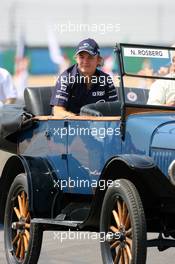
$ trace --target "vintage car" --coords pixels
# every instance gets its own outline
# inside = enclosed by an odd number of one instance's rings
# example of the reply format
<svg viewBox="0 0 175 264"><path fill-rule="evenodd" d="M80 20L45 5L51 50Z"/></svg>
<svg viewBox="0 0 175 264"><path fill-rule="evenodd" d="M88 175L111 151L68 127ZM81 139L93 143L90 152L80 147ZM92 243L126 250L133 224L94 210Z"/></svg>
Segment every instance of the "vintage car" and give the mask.
<svg viewBox="0 0 175 264"><path fill-rule="evenodd" d="M172 102L166 102L160 103L150 99L151 91L157 83L155 99L162 90L161 86L168 86L171 96L175 97L173 60L174 48L125 44L117 44L115 50L116 58L118 65L118 72L114 77L115 83L120 83L118 88L119 101L113 102L100 102L82 107L80 115L63 119L57 118L51 114L51 108L49 104L52 87L25 88L25 108L14 106L5 107L1 109L0 136L0 148L14 154L7 160L0 178L0 221L4 226L4 240L7 263L33 264L37 263L40 253L43 231L46 230L98 232L105 237L101 244L101 252L103 263L138 264L146 264L146 257L147 247L157 247L161 251L175 246L175 109ZM157 239L147 240L147 232L159 233Z"/></svg>

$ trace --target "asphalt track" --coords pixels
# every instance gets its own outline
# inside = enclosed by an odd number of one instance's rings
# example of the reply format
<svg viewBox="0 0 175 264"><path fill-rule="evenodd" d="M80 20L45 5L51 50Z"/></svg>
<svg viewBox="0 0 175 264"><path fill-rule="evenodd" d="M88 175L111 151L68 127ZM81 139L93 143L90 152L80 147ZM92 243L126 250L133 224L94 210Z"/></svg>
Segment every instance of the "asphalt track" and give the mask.
<svg viewBox="0 0 175 264"><path fill-rule="evenodd" d="M41 253L38 263L39 264L90 264L88 263L102 264L100 252L100 243L98 239L94 239L90 236L88 236L92 239L82 239L75 237L75 239L69 238L71 239L66 239L61 242L57 232L49 231L51 232L44 232L43 242L42 246ZM165 251L160 252L155 248L149 248L147 256L147 264L175 264L175 249L171 248ZM0 225L0 264L7 264L5 257L3 238L3 227L4 226ZM0 151L0 172L9 154ZM153 238L156 237L156 234L149 234L149 238Z"/></svg>

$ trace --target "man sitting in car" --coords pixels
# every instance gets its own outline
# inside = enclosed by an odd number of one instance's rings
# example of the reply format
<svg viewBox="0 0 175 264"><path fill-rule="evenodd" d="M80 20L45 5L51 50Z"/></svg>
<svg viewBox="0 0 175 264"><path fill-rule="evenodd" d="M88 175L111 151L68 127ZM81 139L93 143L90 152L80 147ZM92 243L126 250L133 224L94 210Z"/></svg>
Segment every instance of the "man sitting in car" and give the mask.
<svg viewBox="0 0 175 264"><path fill-rule="evenodd" d="M159 79L161 80L156 80L151 86L149 94L149 96L147 104L154 105L158 105L175 106L175 80L171 80L163 79L165 80ZM164 77L175 78L175 56L173 56L171 65L169 68L169 73Z"/></svg>
<svg viewBox="0 0 175 264"><path fill-rule="evenodd" d="M52 96L50 104L53 106L53 115L61 117L73 116L79 114L81 107L87 104L99 102L112 101L117 101L117 94L111 77L107 74L96 68L102 65L104 59L101 57L99 47L95 40L89 38L81 41L78 45L75 54L76 63L61 74L58 79L54 90Z"/></svg>

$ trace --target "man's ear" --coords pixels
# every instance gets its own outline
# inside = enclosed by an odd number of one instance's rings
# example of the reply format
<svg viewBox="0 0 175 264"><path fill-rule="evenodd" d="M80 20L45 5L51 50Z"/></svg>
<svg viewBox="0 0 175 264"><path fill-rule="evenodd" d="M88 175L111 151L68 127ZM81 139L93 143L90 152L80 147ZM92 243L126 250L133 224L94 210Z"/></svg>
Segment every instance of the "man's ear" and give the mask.
<svg viewBox="0 0 175 264"><path fill-rule="evenodd" d="M99 57L99 62L97 66L100 67L102 67L104 64L104 58L100 56Z"/></svg>
<svg viewBox="0 0 175 264"><path fill-rule="evenodd" d="M77 55L74 55L73 58L77 63Z"/></svg>

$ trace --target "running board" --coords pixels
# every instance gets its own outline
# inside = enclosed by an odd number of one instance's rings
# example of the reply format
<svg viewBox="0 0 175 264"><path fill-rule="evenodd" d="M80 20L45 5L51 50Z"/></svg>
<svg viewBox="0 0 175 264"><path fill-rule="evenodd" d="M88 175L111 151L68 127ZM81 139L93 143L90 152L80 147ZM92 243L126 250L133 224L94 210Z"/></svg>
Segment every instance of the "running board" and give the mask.
<svg viewBox="0 0 175 264"><path fill-rule="evenodd" d="M157 247L159 251L163 251L171 247L175 247L175 240L171 239L165 239L163 238L159 239L160 238L156 239L147 240L147 247Z"/></svg>
<svg viewBox="0 0 175 264"><path fill-rule="evenodd" d="M52 225L63 226L75 228L79 226L79 225L83 223L83 221L69 221L65 220L61 221L53 219L39 218L33 218L31 221L31 223L40 224L45 224Z"/></svg>

